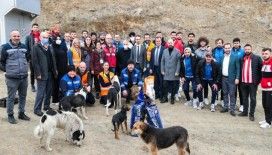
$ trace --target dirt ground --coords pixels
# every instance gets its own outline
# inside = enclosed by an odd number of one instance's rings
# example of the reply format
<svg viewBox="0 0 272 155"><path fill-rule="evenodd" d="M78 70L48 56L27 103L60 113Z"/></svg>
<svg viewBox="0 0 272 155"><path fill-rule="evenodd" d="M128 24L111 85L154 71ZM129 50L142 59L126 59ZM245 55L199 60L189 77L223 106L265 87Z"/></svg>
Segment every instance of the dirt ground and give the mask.
<svg viewBox="0 0 272 155"><path fill-rule="evenodd" d="M272 129L268 129L264 130L259 127L258 122L263 119L264 115L261 103L259 91L256 113L256 121L252 122L247 118L232 117L230 114L221 114L218 107L215 113L210 112L207 106L204 110L198 111L182 104L184 100L173 105L168 104L161 104L157 101L164 127L176 125L184 126L188 131L190 146L192 155L214 155L223 154L227 155L231 154L244 155L256 155L258 154L267 155L271 154L272 148ZM97 102L94 106L87 108L87 114L90 120L84 120L86 134L86 138L82 147L73 146L66 142L62 131L58 130L51 142L53 150L50 154L39 146L39 140L33 136L33 129L38 123L40 118L33 114L33 108L35 93L32 93L29 88L27 99L26 112L31 118L30 122L21 121L16 125L11 125L7 122L6 109L0 107L0 154L11 155L31 155L54 154L69 154L92 155L120 155L127 154L131 155L150 154L143 149L144 144L141 139L122 134L121 133L120 140L115 140L112 130L111 117L106 117L104 107ZM0 72L0 98L6 96L6 86L4 80L4 74ZM160 155L170 155L177 154L176 146L174 145L171 147L160 151ZM15 105L15 115L17 119L17 110L18 106ZM110 111L112 115L114 111Z"/></svg>

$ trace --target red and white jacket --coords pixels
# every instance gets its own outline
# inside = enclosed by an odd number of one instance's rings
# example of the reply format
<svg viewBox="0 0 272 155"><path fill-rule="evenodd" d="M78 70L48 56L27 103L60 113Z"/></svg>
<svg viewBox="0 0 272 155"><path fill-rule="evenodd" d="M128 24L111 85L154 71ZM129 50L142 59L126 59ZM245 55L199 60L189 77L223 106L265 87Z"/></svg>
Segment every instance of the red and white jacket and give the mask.
<svg viewBox="0 0 272 155"><path fill-rule="evenodd" d="M103 47L104 55L105 55L104 60L108 62L109 63L109 67L116 67L116 48L113 44L111 47L107 46L104 48Z"/></svg>
<svg viewBox="0 0 272 155"><path fill-rule="evenodd" d="M261 86L263 91L272 91L272 56L269 60L265 61L263 61L262 72Z"/></svg>

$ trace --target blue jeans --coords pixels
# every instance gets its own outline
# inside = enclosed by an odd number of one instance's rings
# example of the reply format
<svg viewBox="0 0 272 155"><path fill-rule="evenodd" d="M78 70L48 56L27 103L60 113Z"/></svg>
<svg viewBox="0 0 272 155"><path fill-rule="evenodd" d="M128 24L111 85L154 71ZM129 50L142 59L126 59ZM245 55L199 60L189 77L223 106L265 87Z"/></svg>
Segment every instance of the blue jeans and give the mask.
<svg viewBox="0 0 272 155"><path fill-rule="evenodd" d="M27 92L28 83L28 79L26 78L22 79L18 79L6 78L6 82L8 94L7 101L7 113L8 115L12 115L14 114L13 110L14 108L14 104L15 96L18 89L19 101L19 105L18 110L19 108L19 113L24 113L25 111L25 107Z"/></svg>
<svg viewBox="0 0 272 155"><path fill-rule="evenodd" d="M234 79L232 80L228 79L228 78L223 76L222 79L222 88L224 96L224 108L227 109L228 109L229 102L230 104L230 109L231 111L235 111L236 101L236 95L235 97L236 89L235 81Z"/></svg>
<svg viewBox="0 0 272 155"><path fill-rule="evenodd" d="M214 104L217 96L217 91L216 91L212 88L213 82L212 80L203 80L202 86L205 92L205 88L208 88L209 85L212 91L211 104ZM203 102L203 90L200 90L198 93L199 102Z"/></svg>
<svg viewBox="0 0 272 155"><path fill-rule="evenodd" d="M196 99L197 98L196 83L194 78L187 78L186 76L184 83L182 87L183 87L183 90L187 101L190 101L191 99L189 93L190 82L192 84L193 94L193 99Z"/></svg>
<svg viewBox="0 0 272 155"><path fill-rule="evenodd" d="M34 111L35 112L41 111L43 100L44 102L44 110L48 110L46 109L50 108L50 100L52 92L52 84L53 80L52 73L48 73L48 79L46 80L37 80L37 92L35 100Z"/></svg>

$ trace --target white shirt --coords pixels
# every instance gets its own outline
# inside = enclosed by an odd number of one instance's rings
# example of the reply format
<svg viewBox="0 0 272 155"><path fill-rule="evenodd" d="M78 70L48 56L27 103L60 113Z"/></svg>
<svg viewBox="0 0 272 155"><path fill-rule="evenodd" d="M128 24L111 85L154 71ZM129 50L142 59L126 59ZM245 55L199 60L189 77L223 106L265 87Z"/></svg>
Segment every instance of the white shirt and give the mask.
<svg viewBox="0 0 272 155"><path fill-rule="evenodd" d="M226 53L224 56L222 67L222 75L224 76L228 76L229 63L230 59L230 54L227 55Z"/></svg>

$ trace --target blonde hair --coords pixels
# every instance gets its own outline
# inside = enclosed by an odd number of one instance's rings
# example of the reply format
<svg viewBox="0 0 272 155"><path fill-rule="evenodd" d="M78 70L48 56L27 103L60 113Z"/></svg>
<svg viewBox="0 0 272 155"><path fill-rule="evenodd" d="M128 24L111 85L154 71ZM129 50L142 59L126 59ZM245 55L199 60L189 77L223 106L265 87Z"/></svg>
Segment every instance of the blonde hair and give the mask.
<svg viewBox="0 0 272 155"><path fill-rule="evenodd" d="M191 48L187 47L183 50L185 51L189 51L191 54L192 52Z"/></svg>

